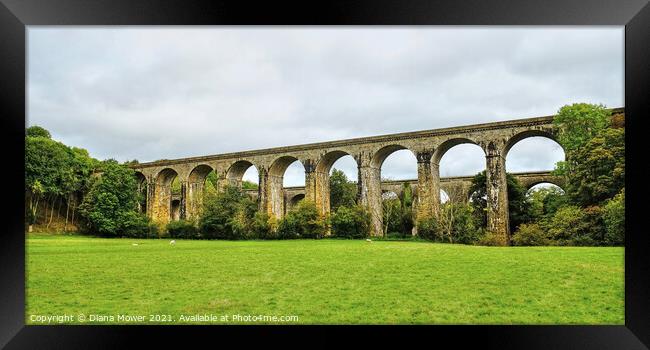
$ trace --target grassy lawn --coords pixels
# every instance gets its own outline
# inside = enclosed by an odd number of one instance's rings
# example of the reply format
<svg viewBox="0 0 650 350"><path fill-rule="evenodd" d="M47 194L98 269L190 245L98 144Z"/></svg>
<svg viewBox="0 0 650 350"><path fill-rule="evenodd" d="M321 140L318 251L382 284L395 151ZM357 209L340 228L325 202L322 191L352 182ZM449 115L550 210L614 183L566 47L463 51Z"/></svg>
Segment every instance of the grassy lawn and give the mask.
<svg viewBox="0 0 650 350"><path fill-rule="evenodd" d="M111 315L144 315L146 323L165 323L149 321L149 314L170 315L174 323L189 323L178 320L180 315L296 315L299 323L312 324L624 324L624 248L597 247L484 247L417 242L344 240L247 241L177 241L173 246L166 240L107 239L72 236L30 235L27 240L27 288L26 323L43 324L29 320L31 315L75 315L72 323L82 323L75 316L82 313L88 318L90 314ZM211 323L252 323L228 320ZM102 323L130 323L106 320ZM253 323L278 323L270 321Z"/></svg>

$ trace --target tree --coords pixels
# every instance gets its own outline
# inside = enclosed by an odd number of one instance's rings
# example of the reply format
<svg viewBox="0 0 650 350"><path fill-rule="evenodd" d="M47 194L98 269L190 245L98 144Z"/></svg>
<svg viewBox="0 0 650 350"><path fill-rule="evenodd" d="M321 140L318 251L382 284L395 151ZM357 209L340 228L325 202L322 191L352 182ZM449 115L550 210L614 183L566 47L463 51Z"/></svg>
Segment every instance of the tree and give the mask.
<svg viewBox="0 0 650 350"><path fill-rule="evenodd" d="M436 240L442 242L470 244L476 242L480 237L480 231L478 223L480 216L474 214L472 205L462 202L458 203L451 200L455 198L462 198L462 189L458 187L452 187L447 189L450 199L441 205L438 217L437 224Z"/></svg>
<svg viewBox="0 0 650 350"><path fill-rule="evenodd" d="M413 201L413 191L411 185L407 182L402 183L401 214L401 232L405 235L411 235L414 226Z"/></svg>
<svg viewBox="0 0 650 350"><path fill-rule="evenodd" d="M301 238L320 238L325 234L326 228L326 224L324 219L319 213L315 203L309 200L301 200L292 211L288 212L286 216L279 221L277 230L278 238L282 239Z"/></svg>
<svg viewBox="0 0 650 350"><path fill-rule="evenodd" d="M507 173L508 208L509 214L510 232L514 232L520 224L530 221L529 208L529 203L526 199L526 190L511 173ZM487 224L487 201L486 172L483 171L474 176L470 188L472 204L476 216L484 228Z"/></svg>
<svg viewBox="0 0 650 350"><path fill-rule="evenodd" d="M34 125L26 129L26 137L41 137L49 139L51 139L51 135L49 131L39 126Z"/></svg>
<svg viewBox="0 0 650 350"><path fill-rule="evenodd" d="M386 237L390 233L402 233L402 206L401 202L399 198L395 196L391 197L383 196L386 197L382 199L382 210L383 218L382 216L383 228L383 236Z"/></svg>
<svg viewBox="0 0 650 350"><path fill-rule="evenodd" d="M521 224L518 229L513 235L512 242L513 240L513 245L520 246L541 246L548 245L552 242L549 239L548 234L541 228L539 224L535 223L529 224Z"/></svg>
<svg viewBox="0 0 650 350"><path fill-rule="evenodd" d="M581 242L589 241L590 226L588 222L584 211L579 207L573 205L569 205L560 208L548 221L544 222L544 228L548 234L549 239L553 240L555 244L562 245L573 245L576 241Z"/></svg>
<svg viewBox="0 0 650 350"><path fill-rule="evenodd" d="M477 218L473 213L473 209L471 205L464 203L455 203L448 201L441 206L438 222L437 240L443 242L468 244L475 243L480 237L481 232L477 226Z"/></svg>
<svg viewBox="0 0 650 350"><path fill-rule="evenodd" d="M77 199L83 192L87 191L90 174L97 164L97 160L93 159L85 149L74 147L70 148L62 143L51 139L48 132L44 129L35 126L27 129L25 141L25 187L29 210L27 218L30 225L38 222L39 204L46 203L44 212L48 227L52 221L55 211L59 217L61 205L65 202L66 210L66 223L63 230L66 230L70 213L70 204L72 204L72 216L74 220L75 208ZM48 206L50 210L49 219L47 219L47 212Z"/></svg>
<svg viewBox="0 0 650 350"><path fill-rule="evenodd" d="M625 241L625 189L623 188L620 193L606 203L604 207L603 220L605 224L605 242L612 245L622 245Z"/></svg>
<svg viewBox="0 0 650 350"><path fill-rule="evenodd" d="M599 133L581 147L571 152L567 175L568 184L567 189L568 194L575 203L583 206L596 205L615 195L625 186L625 129L614 129L608 128Z"/></svg>
<svg viewBox="0 0 650 350"><path fill-rule="evenodd" d="M146 236L150 231L149 222L145 216L137 212L138 190L134 171L114 160L110 159L100 163L100 173L93 177L89 190L80 206L80 214L84 217L87 232L109 236Z"/></svg>
<svg viewBox="0 0 650 350"><path fill-rule="evenodd" d="M232 186L226 186L223 191L204 199L203 204L203 209L199 218L199 229L204 237L208 238L231 239L239 239L244 238L243 232L246 226L246 218L249 214L247 208L250 208L249 198L239 188Z"/></svg>
<svg viewBox="0 0 650 350"><path fill-rule="evenodd" d="M255 190L259 188L258 184L252 182L247 180L243 180L245 181L242 181L242 189L250 189Z"/></svg>
<svg viewBox="0 0 650 350"><path fill-rule="evenodd" d="M577 103L570 105L566 105L560 108L553 120L553 123L558 130L558 141L563 147L566 153L570 153L578 149L584 145L603 130L610 126L611 120L610 121L611 111L607 110L605 106L585 103Z"/></svg>
<svg viewBox="0 0 650 350"><path fill-rule="evenodd" d="M352 206L356 204L357 190L357 185L353 182L349 181L347 177L343 171L334 168L329 178L330 196L330 206L332 211L336 211L341 206Z"/></svg>
<svg viewBox="0 0 650 350"><path fill-rule="evenodd" d="M545 216L554 214L560 206L567 204L567 197L563 191L558 187L553 186L551 187L543 187L532 190L527 193L526 200L528 202L529 210L529 216L531 221L537 221L543 219Z"/></svg>
<svg viewBox="0 0 650 350"><path fill-rule="evenodd" d="M345 206L340 206L330 218L332 234L337 237L360 238L365 238L370 234L371 220L370 216L366 208L360 205L355 205L351 207Z"/></svg>

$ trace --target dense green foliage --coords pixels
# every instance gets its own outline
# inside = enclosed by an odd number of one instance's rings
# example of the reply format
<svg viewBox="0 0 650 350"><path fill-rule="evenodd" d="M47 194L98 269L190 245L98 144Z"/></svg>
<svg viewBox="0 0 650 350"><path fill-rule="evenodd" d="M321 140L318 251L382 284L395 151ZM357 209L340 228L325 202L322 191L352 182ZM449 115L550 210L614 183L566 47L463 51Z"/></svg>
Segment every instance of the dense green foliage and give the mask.
<svg viewBox="0 0 650 350"><path fill-rule="evenodd" d="M605 129L610 126L610 120L611 112L602 105L596 105L584 103L577 103L570 105L566 105L559 109L553 121L554 124L559 131L558 136L558 141L562 146L566 153L571 153L580 148L596 136Z"/></svg>
<svg viewBox="0 0 650 350"><path fill-rule="evenodd" d="M417 221L417 235L421 238L432 241L438 240L439 234L439 223L437 218L433 216L430 217L422 218Z"/></svg>
<svg viewBox="0 0 650 350"><path fill-rule="evenodd" d="M480 225L471 205L466 203L458 203L448 202L441 205L438 223L438 229L435 240L441 242L469 244L475 243L483 236L483 232L480 228Z"/></svg>
<svg viewBox="0 0 650 350"><path fill-rule="evenodd" d="M111 314L127 313L137 315L172 315L179 324L178 315L210 314L297 315L301 324L615 324L623 325L625 313L624 249L617 247L489 247L413 242L338 240L235 241L177 240L174 246L163 240L113 239L60 236L29 235L26 244L26 315L48 315Z"/></svg>
<svg viewBox="0 0 650 350"><path fill-rule="evenodd" d="M277 231L277 237L281 239L310 238L322 238L326 231L326 223L319 213L317 207L312 201L307 200L303 200L298 203L294 209L290 211L279 221Z"/></svg>
<svg viewBox="0 0 650 350"><path fill-rule="evenodd" d="M471 205L464 203L454 203L449 201L441 205L440 211L437 217L431 217L419 220L417 233L419 237L436 242L470 244L476 244L482 238L484 234L477 217L473 212L474 210Z"/></svg>
<svg viewBox="0 0 650 350"><path fill-rule="evenodd" d="M93 177L89 190L80 206L80 213L85 219L85 228L87 232L109 236L121 236L144 237L149 236L153 233L148 220L145 216L137 212L137 206L139 199L138 187L133 170L123 166L113 160L108 160L101 163L99 169L100 173Z"/></svg>
<svg viewBox="0 0 650 350"><path fill-rule="evenodd" d="M367 210L362 205L355 205L350 207L346 206L341 206L331 215L330 220L331 232L334 237L358 238L365 238L369 236L371 224L371 218Z"/></svg>
<svg viewBox="0 0 650 350"><path fill-rule="evenodd" d="M605 204L603 212L603 219L605 226L605 241L610 244L615 245L620 245L624 244L625 224L625 191L624 187L619 194Z"/></svg>
<svg viewBox="0 0 650 350"><path fill-rule="evenodd" d="M230 186L226 186L223 191L204 199L203 206L199 219L198 224L202 237L206 238L229 239L245 239L248 232L247 225L252 218L257 207L256 203L251 200L246 194L236 187Z"/></svg>
<svg viewBox="0 0 650 350"><path fill-rule="evenodd" d="M344 206L350 207L356 205L357 191L357 187L356 183L349 181L347 177L343 171L333 168L329 179L330 197L330 206L332 212L336 211L339 207Z"/></svg>
<svg viewBox="0 0 650 350"><path fill-rule="evenodd" d="M39 126L32 126L28 128L26 128L26 137L40 137L44 138L51 139L51 135L49 131Z"/></svg>
<svg viewBox="0 0 650 350"><path fill-rule="evenodd" d="M413 192L409 182L402 183L401 195L397 196L392 196L385 194L382 203L382 208L383 236L402 237L411 237L415 223L414 224L413 201Z"/></svg>
<svg viewBox="0 0 650 350"><path fill-rule="evenodd" d="M622 115L618 115L616 120L610 120L610 112L601 105L576 104L562 107L554 119L554 123L558 128L558 140L566 152L566 161L558 163L555 173L566 178L566 194L553 190L534 191L529 196L531 225L519 229L513 236L513 243L523 245L541 244L550 245L620 245L624 243L625 219L624 194L625 176L625 141L624 120Z"/></svg>
<svg viewBox="0 0 650 350"><path fill-rule="evenodd" d="M247 190L251 190L249 189L255 190L259 188L258 184L252 182L247 180L243 180L245 181L242 181L242 189Z"/></svg>
<svg viewBox="0 0 650 350"><path fill-rule="evenodd" d="M579 148L569 153L570 155L567 172L568 186L567 192L575 203L582 206L597 205L617 194L625 186L625 129L613 129L609 128L602 131Z"/></svg>
<svg viewBox="0 0 650 350"><path fill-rule="evenodd" d="M250 234L252 238L263 239L273 239L278 238L275 231L274 222L269 215L265 212L256 211L250 223Z"/></svg>
<svg viewBox="0 0 650 350"><path fill-rule="evenodd" d="M183 238L187 239L194 238L200 238L198 230L195 223L191 221L185 220L176 220L169 222L166 226L166 230L170 237L175 238Z"/></svg>
<svg viewBox="0 0 650 350"><path fill-rule="evenodd" d="M27 196L26 220L30 224L40 223L49 225L55 213L55 206L65 202L66 210L66 224L69 215L73 219L78 199L88 188L91 173L98 166L98 161L90 157L86 150L67 146L50 138L47 131L38 127L29 127L25 139L25 189ZM49 219L47 212L50 208ZM58 209L55 214L59 215Z"/></svg>
<svg viewBox="0 0 650 350"><path fill-rule="evenodd" d="M536 223L530 224L521 224L518 229L512 240L514 245L521 246L538 246L549 245L551 241L550 241L547 233L540 225Z"/></svg>

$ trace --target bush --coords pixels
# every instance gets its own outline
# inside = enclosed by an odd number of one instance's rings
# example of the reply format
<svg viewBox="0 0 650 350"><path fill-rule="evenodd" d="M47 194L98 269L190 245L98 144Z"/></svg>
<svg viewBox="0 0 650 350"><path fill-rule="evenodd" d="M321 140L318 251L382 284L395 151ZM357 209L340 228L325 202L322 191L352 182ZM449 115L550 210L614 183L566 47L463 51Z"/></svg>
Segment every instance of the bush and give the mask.
<svg viewBox="0 0 650 350"><path fill-rule="evenodd" d="M590 206L586 208L581 208L584 214L585 226L584 232L579 236L575 237L573 243L575 245L582 246L605 245L605 225L603 219L603 208L599 206Z"/></svg>
<svg viewBox="0 0 650 350"><path fill-rule="evenodd" d="M256 212L253 217L250 227L250 238L269 239L273 239L278 238L274 231L273 221L269 215L265 212Z"/></svg>
<svg viewBox="0 0 650 350"><path fill-rule="evenodd" d="M229 239L239 239L246 238L247 224L246 216L251 207L250 202L252 202L239 188L228 186L224 191L204 200L204 206L198 224L201 235L206 238Z"/></svg>
<svg viewBox="0 0 650 350"><path fill-rule="evenodd" d="M123 212L117 221L118 225L119 235L124 237L145 238L152 238L158 236L158 226L152 222L144 215L131 211L129 212Z"/></svg>
<svg viewBox="0 0 650 350"><path fill-rule="evenodd" d="M107 236L138 236L145 235L148 231L146 218L137 212L138 192L133 170L121 165L113 160L103 161L100 168L101 174L93 179L88 192L85 196L79 208L79 212L84 220L86 232Z"/></svg>
<svg viewBox="0 0 650 350"><path fill-rule="evenodd" d="M438 240L453 243L472 244L478 242L482 235L477 218L474 214L471 204L457 203L451 203L449 202L442 205L438 222Z"/></svg>
<svg viewBox="0 0 650 350"><path fill-rule="evenodd" d="M349 207L345 206L340 206L330 218L332 234L337 237L356 238L364 238L368 237L370 233L371 221L368 211L363 207L359 205Z"/></svg>
<svg viewBox="0 0 650 350"><path fill-rule="evenodd" d="M308 200L303 200L296 205L295 209L291 211L279 222L277 232L278 238L283 239L306 238L321 238L326 231L325 221L319 214L316 205L312 202Z"/></svg>
<svg viewBox="0 0 650 350"><path fill-rule="evenodd" d="M419 219L417 222L417 235L421 238L428 240L434 241L438 240L440 227L439 226L439 221L435 217L431 216L426 218Z"/></svg>
<svg viewBox="0 0 650 350"><path fill-rule="evenodd" d="M518 229L516 233L513 235L512 240L513 245L520 246L541 246L548 245L552 242L549 241L547 233L542 229L540 225L536 223L530 224L521 224Z"/></svg>
<svg viewBox="0 0 650 350"><path fill-rule="evenodd" d="M504 241L504 237L501 235L491 232L487 231L479 240L478 243L479 245L490 246L502 246L506 245L507 242Z"/></svg>
<svg viewBox="0 0 650 350"><path fill-rule="evenodd" d="M588 236L589 229L585 214L582 209L576 206L570 205L558 209L556 213L548 220L544 224L550 239L559 245L575 245L575 243L585 244L589 241Z"/></svg>
<svg viewBox="0 0 650 350"><path fill-rule="evenodd" d="M183 220L179 220L175 221L172 221L167 224L166 229L170 237L175 238L184 238L186 239L199 238L198 229L193 221Z"/></svg>
<svg viewBox="0 0 650 350"><path fill-rule="evenodd" d="M604 240L606 244L615 245L623 245L625 241L625 191L624 187L619 194L605 204L603 212L603 219L605 227L605 235Z"/></svg>

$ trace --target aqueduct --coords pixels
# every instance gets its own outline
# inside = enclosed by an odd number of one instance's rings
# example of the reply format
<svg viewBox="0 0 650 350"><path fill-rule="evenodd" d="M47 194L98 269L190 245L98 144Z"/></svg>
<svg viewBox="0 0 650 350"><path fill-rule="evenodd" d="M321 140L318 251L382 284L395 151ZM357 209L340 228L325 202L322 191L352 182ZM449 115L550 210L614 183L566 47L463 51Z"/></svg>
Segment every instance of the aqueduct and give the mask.
<svg viewBox="0 0 650 350"><path fill-rule="evenodd" d="M176 199L177 212L176 217L185 218L196 217L201 206L202 190L208 173L215 171L220 187L226 184L241 186L243 174L250 167L255 167L259 175L259 186L257 194L259 209L279 218L284 215L286 208L287 193L290 189L283 189L283 176L288 166L295 161L300 161L305 169L305 189L297 189L295 194L315 202L322 215L330 211L329 180L330 170L335 161L348 154L355 159L358 169L358 201L369 209L373 223L373 234L380 234L382 225L382 186L391 186L387 183L381 184L381 165L392 152L405 149L412 152L417 160L417 173L416 218L422 218L438 214L441 186L449 186L454 182L460 186L469 179L441 179L439 175L439 163L443 155L454 146L466 143L478 145L484 152L486 161L488 230L497 234L504 245L509 243L509 225L506 180L506 156L514 144L528 137L541 136L555 140L557 130L552 123L553 115L523 119L351 139L169 160L137 164L132 166L146 191L146 213L155 221L164 224L173 218L171 187L172 180L176 177L180 180L181 188L180 198ZM547 173L528 174L539 182L558 182Z"/></svg>

